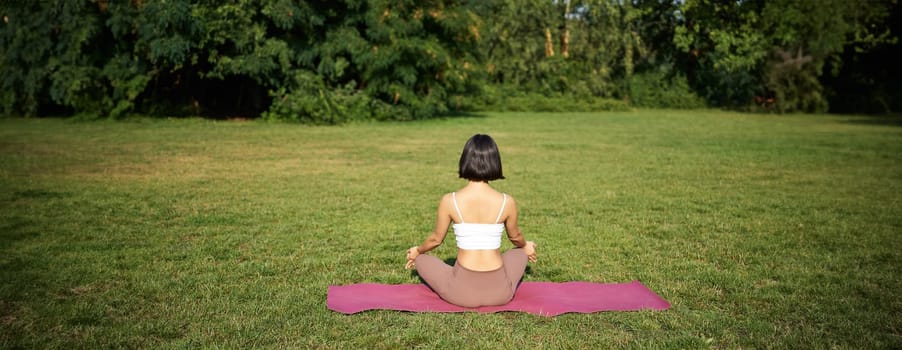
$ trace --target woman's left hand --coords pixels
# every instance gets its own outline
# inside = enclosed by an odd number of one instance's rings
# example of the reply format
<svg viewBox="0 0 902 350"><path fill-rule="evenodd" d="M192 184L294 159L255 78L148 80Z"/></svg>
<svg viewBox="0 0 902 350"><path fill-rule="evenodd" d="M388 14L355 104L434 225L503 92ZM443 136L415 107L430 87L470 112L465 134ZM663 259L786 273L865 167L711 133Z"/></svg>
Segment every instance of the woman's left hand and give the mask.
<svg viewBox="0 0 902 350"><path fill-rule="evenodd" d="M409 269L413 268L416 257L420 254L418 250L418 247L415 246L410 248L407 251L407 262L405 266L405 269Z"/></svg>
<svg viewBox="0 0 902 350"><path fill-rule="evenodd" d="M524 252L527 256L529 261L531 262L535 262L537 261L536 250L537 244L534 243L536 242L531 241L527 241L524 247L523 246Z"/></svg>

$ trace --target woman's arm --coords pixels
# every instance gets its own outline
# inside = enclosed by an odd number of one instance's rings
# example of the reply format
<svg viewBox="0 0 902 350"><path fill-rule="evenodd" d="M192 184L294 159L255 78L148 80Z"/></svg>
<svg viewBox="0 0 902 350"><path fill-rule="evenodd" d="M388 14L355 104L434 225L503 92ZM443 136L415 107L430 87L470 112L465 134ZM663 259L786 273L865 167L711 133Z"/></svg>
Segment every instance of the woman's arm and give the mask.
<svg viewBox="0 0 902 350"><path fill-rule="evenodd" d="M506 229L509 239L516 247L524 249L524 253L526 254L529 261L536 262L537 260L535 249L537 245L531 241L526 241L522 232L519 228L517 222L518 211L516 203L512 197L509 197L509 201L510 209L505 209L510 211L505 221Z"/></svg>
<svg viewBox="0 0 902 350"><path fill-rule="evenodd" d="M451 222L451 215L449 206L452 205L450 196L446 194L439 203L437 213L436 223L433 231L421 245L417 247L417 252L421 254L430 251L442 244Z"/></svg>
<svg viewBox="0 0 902 350"><path fill-rule="evenodd" d="M409 248L407 252L407 260L406 268L410 268L418 255L425 253L441 245L446 235L451 222L451 216L450 207L452 204L450 195L446 194L439 203L436 222L434 230L421 245Z"/></svg>
<svg viewBox="0 0 902 350"><path fill-rule="evenodd" d="M509 240L518 248L522 248L526 245L526 241L521 230L520 229L517 222L518 216L518 210L516 202L512 196L508 196L508 205L505 210L507 215L504 221Z"/></svg>

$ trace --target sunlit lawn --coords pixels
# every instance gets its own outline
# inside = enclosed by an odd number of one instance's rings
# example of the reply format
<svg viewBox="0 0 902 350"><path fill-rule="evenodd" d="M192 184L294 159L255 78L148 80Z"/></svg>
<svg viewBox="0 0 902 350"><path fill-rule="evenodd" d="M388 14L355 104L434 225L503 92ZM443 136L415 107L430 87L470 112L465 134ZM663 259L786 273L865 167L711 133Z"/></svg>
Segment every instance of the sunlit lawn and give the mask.
<svg viewBox="0 0 902 350"><path fill-rule="evenodd" d="M284 124L190 120L143 120L120 122L0 119L0 348L213 347L436 348L898 348L902 347L902 202L902 126L896 121L862 117L749 115L715 111L643 111L587 114L496 113L422 122L315 127ZM328 311L325 304L327 286L360 282L417 283L417 276L403 269L405 249L420 242L431 229L439 196L464 184L456 176L457 158L465 140L474 133L490 133L500 145L507 179L495 185L518 198L525 235L539 244L540 261L530 266L526 281L642 282L673 303L671 310L564 315L548 318L519 313L420 314L376 310L349 316ZM449 259L455 252L451 238L434 253Z"/></svg>

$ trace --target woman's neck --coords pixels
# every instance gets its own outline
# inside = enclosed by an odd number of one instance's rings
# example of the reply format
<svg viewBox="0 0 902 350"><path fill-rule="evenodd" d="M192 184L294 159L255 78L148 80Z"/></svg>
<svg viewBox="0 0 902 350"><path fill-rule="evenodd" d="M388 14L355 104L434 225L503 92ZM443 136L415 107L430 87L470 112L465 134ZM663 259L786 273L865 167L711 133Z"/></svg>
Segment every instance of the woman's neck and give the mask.
<svg viewBox="0 0 902 350"><path fill-rule="evenodd" d="M467 183L466 188L477 189L491 189L491 187L487 181L479 181L469 180L468 185Z"/></svg>

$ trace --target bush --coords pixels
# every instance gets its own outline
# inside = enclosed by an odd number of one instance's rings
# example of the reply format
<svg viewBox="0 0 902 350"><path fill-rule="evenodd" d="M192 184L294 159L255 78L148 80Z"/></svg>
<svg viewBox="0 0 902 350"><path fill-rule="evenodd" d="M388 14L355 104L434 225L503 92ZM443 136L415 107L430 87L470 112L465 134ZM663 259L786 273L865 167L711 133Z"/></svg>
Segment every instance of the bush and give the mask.
<svg viewBox="0 0 902 350"><path fill-rule="evenodd" d="M279 0L210 2L174 0L161 1L0 1L0 115L81 114L120 117L133 113L223 116L255 116L263 112L265 118L325 124L336 124L358 119L423 119L437 116L461 104L461 97L472 93L477 70L478 20L467 7L448 0L400 3L382 0L313 2L309 3Z"/></svg>
<svg viewBox="0 0 902 350"><path fill-rule="evenodd" d="M824 64L820 62L814 62L812 56L795 57L780 50L784 55L776 54L768 63L765 75L765 82L768 90L773 94L777 111L781 113L791 112L824 113L828 108L828 102L822 85L818 79L821 74L820 69ZM812 61L805 61L806 57Z"/></svg>
<svg viewBox="0 0 902 350"><path fill-rule="evenodd" d="M357 120L367 120L371 119L382 120L394 119L397 114L404 114L403 111L393 111L392 107L381 101L371 98L362 91L355 89L353 81L339 88L332 89L327 86L320 76L308 71L301 71L296 74L294 80L295 84L291 90L281 88L272 94L273 101L268 111L263 113L263 118L267 120L278 120L317 124L339 124Z"/></svg>
<svg viewBox="0 0 902 350"><path fill-rule="evenodd" d="M687 79L682 74L673 74L667 67L663 69L655 69L633 75L628 81L628 87L629 95L632 105L640 107L686 109L706 107L704 101L693 92L689 86Z"/></svg>
<svg viewBox="0 0 902 350"><path fill-rule="evenodd" d="M479 101L474 104L474 109L498 111L524 111L547 112L579 112L602 111L621 111L630 109L625 101L607 98L588 96L580 96L572 93L551 95L546 95L538 93L517 91L511 87L495 86L489 85L484 90L484 94L476 100Z"/></svg>

